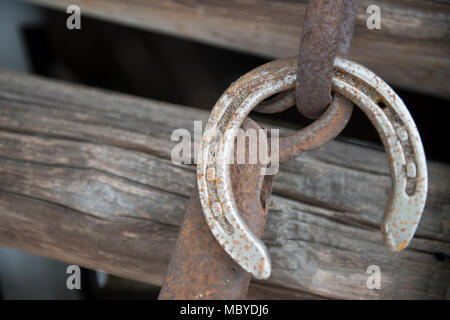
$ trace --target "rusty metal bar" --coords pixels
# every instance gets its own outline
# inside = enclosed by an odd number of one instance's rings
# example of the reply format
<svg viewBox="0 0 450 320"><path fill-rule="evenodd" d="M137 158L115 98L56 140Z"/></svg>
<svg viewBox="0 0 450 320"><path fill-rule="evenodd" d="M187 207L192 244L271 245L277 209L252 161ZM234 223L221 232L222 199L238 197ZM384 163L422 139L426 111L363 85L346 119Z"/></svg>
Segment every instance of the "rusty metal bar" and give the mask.
<svg viewBox="0 0 450 320"><path fill-rule="evenodd" d="M254 108L254 110L260 113L269 114L277 113L286 110L295 104L295 93L294 89L289 91L281 92L275 96L270 98L265 101L261 102L259 105Z"/></svg>
<svg viewBox="0 0 450 320"><path fill-rule="evenodd" d="M345 58L353 33L354 20L356 14L357 0L311 0L308 4L306 11L306 17L299 51L297 77L296 96L297 108L302 115L312 119L317 119L326 109L331 101L331 80L332 76L334 59L338 55Z"/></svg>
<svg viewBox="0 0 450 320"><path fill-rule="evenodd" d="M212 234L205 220L199 198L197 186L195 186L188 204L178 240L161 290L158 298L163 300L182 299L245 299L251 276L235 262L222 248ZM268 201L270 197L272 186L272 176L264 176L260 174L261 165L234 164L231 171L234 191L237 196L237 204L244 220L251 230L260 237L263 231L268 210ZM243 126L243 130L250 128L257 129L261 128L253 120L247 119Z"/></svg>
<svg viewBox="0 0 450 320"><path fill-rule="evenodd" d="M304 151L313 150L322 146L326 143L334 139L346 126L351 117L353 109L353 103L336 92L331 104L320 118L305 128L304 128L289 136L283 137L280 138L279 147L279 161L282 162L288 161Z"/></svg>

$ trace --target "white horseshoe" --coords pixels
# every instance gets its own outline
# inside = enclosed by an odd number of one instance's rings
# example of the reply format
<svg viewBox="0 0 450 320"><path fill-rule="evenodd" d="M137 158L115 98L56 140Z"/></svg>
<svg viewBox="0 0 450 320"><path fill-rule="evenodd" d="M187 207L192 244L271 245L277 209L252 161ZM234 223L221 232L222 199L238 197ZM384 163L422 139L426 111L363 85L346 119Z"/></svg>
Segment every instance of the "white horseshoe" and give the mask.
<svg viewBox="0 0 450 320"><path fill-rule="evenodd" d="M230 176L230 165L233 154L234 140L238 130L249 113L259 102L272 95L295 87L297 65L296 57L271 62L250 72L231 85L220 98L214 107L206 126L199 152L199 161L197 167L198 188L203 211L208 225L214 236L227 253L242 267L258 279L267 279L271 272L270 256L265 245L246 225L239 214L233 194ZM382 223L382 229L386 244L393 252L403 250L413 237L424 209L428 188L426 161L420 137L413 119L400 97L381 79L372 72L359 64L343 59L337 58L334 63L334 71L332 85L333 90L345 96L360 108L368 116L380 135L388 155L392 180L392 192L388 201ZM222 144L210 136L211 131L218 133L224 139Z"/></svg>

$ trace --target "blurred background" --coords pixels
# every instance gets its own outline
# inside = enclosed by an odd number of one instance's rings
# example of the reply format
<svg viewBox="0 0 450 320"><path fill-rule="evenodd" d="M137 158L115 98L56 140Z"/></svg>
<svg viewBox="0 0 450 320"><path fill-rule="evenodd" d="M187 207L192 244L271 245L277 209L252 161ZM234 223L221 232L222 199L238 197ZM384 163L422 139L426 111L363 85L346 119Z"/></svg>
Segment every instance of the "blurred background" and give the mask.
<svg viewBox="0 0 450 320"><path fill-rule="evenodd" d="M64 12L51 10L12 0L1 0L0 5L0 67L143 97L210 110L222 92L241 75L268 61L262 58L186 40L114 24L82 16L82 30L69 30L65 27L67 16ZM101 271L82 269L82 290L68 290L66 284L68 264L36 256L0 246L0 294L2 299L92 299L115 298L152 299L157 297L159 288L109 275ZM448 136L446 122L450 114L447 101L429 96L394 88L404 100L417 122L423 141L428 159L449 163L450 157L446 149ZM356 108L349 124L339 139L382 148L378 135L366 117ZM294 128L300 128L310 123L296 112L295 107L282 113L268 116L252 114L253 118Z"/></svg>

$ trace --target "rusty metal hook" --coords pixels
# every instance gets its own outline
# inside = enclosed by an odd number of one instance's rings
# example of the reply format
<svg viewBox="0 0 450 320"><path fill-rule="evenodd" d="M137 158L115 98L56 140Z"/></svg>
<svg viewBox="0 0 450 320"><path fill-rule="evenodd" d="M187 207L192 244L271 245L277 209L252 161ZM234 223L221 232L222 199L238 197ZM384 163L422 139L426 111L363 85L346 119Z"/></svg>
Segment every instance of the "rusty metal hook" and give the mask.
<svg viewBox="0 0 450 320"><path fill-rule="evenodd" d="M298 59L297 80L295 91L283 92L260 103L254 110L258 112L268 114L281 112L296 104L300 113L308 118L317 119L325 112L331 101L331 82L334 57L345 58L347 54L353 34L355 17L358 5L358 0L310 0L307 6L306 13Z"/></svg>
<svg viewBox="0 0 450 320"><path fill-rule="evenodd" d="M336 56L345 58L353 35L354 23L358 1L356 0L310 0L307 6L305 20L298 58L296 93L296 103L298 111L303 115L312 119L317 119L326 109L331 101L331 90L332 84L333 64Z"/></svg>

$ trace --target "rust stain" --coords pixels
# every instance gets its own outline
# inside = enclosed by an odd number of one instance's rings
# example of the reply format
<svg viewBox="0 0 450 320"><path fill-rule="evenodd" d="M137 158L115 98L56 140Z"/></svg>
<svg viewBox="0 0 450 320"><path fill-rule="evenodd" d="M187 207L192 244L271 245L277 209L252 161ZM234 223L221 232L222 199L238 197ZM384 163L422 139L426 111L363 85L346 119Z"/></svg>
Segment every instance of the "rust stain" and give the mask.
<svg viewBox="0 0 450 320"><path fill-rule="evenodd" d="M404 249L407 245L408 242L406 241L408 240L404 240L402 243L397 246L397 249L400 251Z"/></svg>

